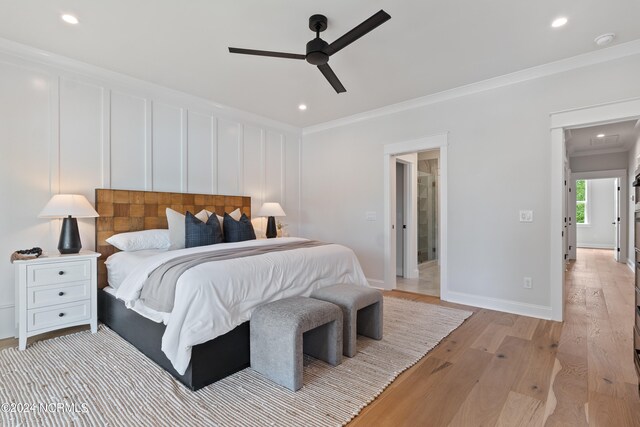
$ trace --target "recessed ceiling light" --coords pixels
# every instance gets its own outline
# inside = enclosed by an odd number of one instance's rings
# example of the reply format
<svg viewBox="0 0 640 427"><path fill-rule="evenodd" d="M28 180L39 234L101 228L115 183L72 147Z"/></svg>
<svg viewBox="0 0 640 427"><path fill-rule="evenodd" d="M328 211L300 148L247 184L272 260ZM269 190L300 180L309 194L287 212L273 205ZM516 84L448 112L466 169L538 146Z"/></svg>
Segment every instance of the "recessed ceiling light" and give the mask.
<svg viewBox="0 0 640 427"><path fill-rule="evenodd" d="M63 14L61 17L61 19L67 23L74 25L78 24L79 22L78 18L73 15L67 14Z"/></svg>
<svg viewBox="0 0 640 427"><path fill-rule="evenodd" d="M604 138L605 136L605 134L601 134L603 133L599 134L598 133L597 138Z"/></svg>
<svg viewBox="0 0 640 427"><path fill-rule="evenodd" d="M552 22L551 26L554 28L558 28L564 26L568 21L569 20L565 17L558 17Z"/></svg>
<svg viewBox="0 0 640 427"><path fill-rule="evenodd" d="M301 104L298 106L299 110L303 111L307 109L307 106L305 104Z"/></svg>

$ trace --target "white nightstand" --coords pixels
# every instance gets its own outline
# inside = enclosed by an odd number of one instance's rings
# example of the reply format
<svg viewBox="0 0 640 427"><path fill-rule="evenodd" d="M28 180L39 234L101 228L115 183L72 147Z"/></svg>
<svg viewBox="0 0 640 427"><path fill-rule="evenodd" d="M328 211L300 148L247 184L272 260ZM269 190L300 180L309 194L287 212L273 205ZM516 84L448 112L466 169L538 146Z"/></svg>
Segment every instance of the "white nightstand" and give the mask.
<svg viewBox="0 0 640 427"><path fill-rule="evenodd" d="M16 298L15 312L16 336L19 340L19 350L25 350L28 337L55 330L90 323L92 333L97 332L97 259L100 253L83 251L78 254L63 255L55 254L29 260L14 261L15 268Z"/></svg>

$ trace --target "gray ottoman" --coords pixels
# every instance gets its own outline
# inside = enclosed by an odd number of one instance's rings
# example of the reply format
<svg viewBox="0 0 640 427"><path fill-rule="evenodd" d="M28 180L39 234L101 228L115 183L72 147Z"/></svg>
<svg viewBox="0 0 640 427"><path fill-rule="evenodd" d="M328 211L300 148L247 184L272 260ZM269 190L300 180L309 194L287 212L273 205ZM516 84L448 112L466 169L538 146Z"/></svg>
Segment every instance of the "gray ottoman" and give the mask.
<svg viewBox="0 0 640 427"><path fill-rule="evenodd" d="M250 323L250 359L252 368L273 381L293 391L300 389L303 384L303 352L336 366L342 362L342 310L332 303L304 297L290 297L260 306L253 312Z"/></svg>
<svg viewBox="0 0 640 427"><path fill-rule="evenodd" d="M310 297L338 305L343 311L343 355L350 357L356 356L356 335L360 334L378 340L382 339L383 329L383 297L380 291L363 286L342 284L338 284L315 290Z"/></svg>

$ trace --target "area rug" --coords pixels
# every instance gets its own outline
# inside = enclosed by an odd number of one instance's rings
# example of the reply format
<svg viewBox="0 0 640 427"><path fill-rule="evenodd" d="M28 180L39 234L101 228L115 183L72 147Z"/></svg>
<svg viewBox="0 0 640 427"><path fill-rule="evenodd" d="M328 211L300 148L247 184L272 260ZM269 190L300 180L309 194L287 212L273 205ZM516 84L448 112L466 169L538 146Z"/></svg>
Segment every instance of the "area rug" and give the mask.
<svg viewBox="0 0 640 427"><path fill-rule="evenodd" d="M384 297L384 339L378 341L359 336L356 356L335 367L305 356L304 387L297 392L292 392L273 383L249 368L195 392L189 390L111 330L102 325L96 335L86 331L38 342L21 352L14 347L0 351L0 418L3 426L103 426L268 426L334 426L346 424L377 396L401 373L413 365L470 316L470 312L396 298Z"/></svg>

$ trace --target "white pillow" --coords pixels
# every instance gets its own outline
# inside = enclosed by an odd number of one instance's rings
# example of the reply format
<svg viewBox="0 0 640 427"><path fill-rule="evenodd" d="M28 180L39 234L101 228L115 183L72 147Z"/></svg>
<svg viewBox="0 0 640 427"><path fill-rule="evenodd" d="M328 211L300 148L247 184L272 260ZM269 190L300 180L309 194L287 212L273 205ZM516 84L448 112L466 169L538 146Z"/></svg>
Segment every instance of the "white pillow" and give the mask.
<svg viewBox="0 0 640 427"><path fill-rule="evenodd" d="M169 249L172 250L185 248L185 215L182 214L170 208L166 208L166 214L168 223L170 244ZM207 221L210 213L203 209L194 216L204 222Z"/></svg>
<svg viewBox="0 0 640 427"><path fill-rule="evenodd" d="M239 221L241 217L241 212L239 208L238 208L228 214L234 219L234 220ZM224 217L216 214L217 217L220 223L221 230L224 234L223 227ZM209 216L212 214L211 212L207 211L206 211Z"/></svg>
<svg viewBox="0 0 640 427"><path fill-rule="evenodd" d="M161 229L150 229L152 230L147 230L132 232L122 233L114 235L105 240L106 242L114 246L120 250L129 252L152 249L168 249L171 245L169 234L169 230Z"/></svg>

